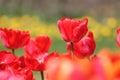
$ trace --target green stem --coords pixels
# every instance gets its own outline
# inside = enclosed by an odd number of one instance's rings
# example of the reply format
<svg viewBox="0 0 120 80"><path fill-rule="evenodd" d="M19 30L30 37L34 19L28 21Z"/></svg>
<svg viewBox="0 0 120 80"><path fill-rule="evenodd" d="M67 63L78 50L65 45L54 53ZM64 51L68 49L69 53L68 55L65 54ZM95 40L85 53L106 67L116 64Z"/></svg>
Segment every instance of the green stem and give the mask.
<svg viewBox="0 0 120 80"><path fill-rule="evenodd" d="M41 76L41 80L44 80L44 75L43 71L40 72Z"/></svg>
<svg viewBox="0 0 120 80"><path fill-rule="evenodd" d="M72 53L73 58L74 56L74 46L72 45L74 45L72 41L71 43Z"/></svg>
<svg viewBox="0 0 120 80"><path fill-rule="evenodd" d="M12 52L15 56L15 49L12 49Z"/></svg>

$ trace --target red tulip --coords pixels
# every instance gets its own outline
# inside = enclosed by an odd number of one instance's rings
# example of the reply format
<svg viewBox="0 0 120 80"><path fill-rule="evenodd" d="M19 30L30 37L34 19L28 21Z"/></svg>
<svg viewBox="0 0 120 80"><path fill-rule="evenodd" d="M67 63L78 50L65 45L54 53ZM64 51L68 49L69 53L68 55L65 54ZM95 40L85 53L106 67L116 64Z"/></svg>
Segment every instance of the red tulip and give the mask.
<svg viewBox="0 0 120 80"><path fill-rule="evenodd" d="M31 70L30 64L26 63L28 62L27 59L23 58L25 57L20 57L20 58L13 55L13 53L5 51L1 51L0 54L0 80L33 80L32 69ZM2 74L4 74L3 78L1 78ZM25 79L22 79L22 77L25 77ZM17 79L18 78L20 79Z"/></svg>
<svg viewBox="0 0 120 80"><path fill-rule="evenodd" d="M48 36L39 36L35 39L36 45L39 49L41 53L42 52L45 53L43 52L48 52L49 49L52 41L50 39Z"/></svg>
<svg viewBox="0 0 120 80"><path fill-rule="evenodd" d="M27 68L20 70L22 71L18 70L14 70L13 68L9 67L8 66L5 70L1 70L0 73L0 80L34 80L33 76L31 79L31 75L28 75L33 72L31 71L30 73L29 69L25 69Z"/></svg>
<svg viewBox="0 0 120 80"><path fill-rule="evenodd" d="M88 19L86 18L81 21L68 18L63 18L60 20L58 20L58 27L60 31L60 32L62 35L63 39L67 42L77 42L78 41L87 33L88 29L87 27Z"/></svg>
<svg viewBox="0 0 120 80"><path fill-rule="evenodd" d="M89 57L92 53L93 55L94 49L95 51L96 45L93 37L93 33L91 32L89 32L87 37L82 38L79 42L75 43L74 43L73 47L74 49L74 53L77 57L81 58L85 57ZM71 50L72 49L70 43L68 43L67 46L68 50Z"/></svg>
<svg viewBox="0 0 120 80"><path fill-rule="evenodd" d="M118 46L120 47L120 28L118 28L117 31L117 37L116 41Z"/></svg>
<svg viewBox="0 0 120 80"><path fill-rule="evenodd" d="M31 38L29 43L26 45L24 49L26 53L26 55L29 61L30 59L31 62L32 67L33 65L33 70L43 71L44 69L44 61L47 55L48 55L48 51L50 47L51 43L51 39L47 36L39 36L36 38Z"/></svg>
<svg viewBox="0 0 120 80"><path fill-rule="evenodd" d="M4 28L0 28L0 37L2 41L5 46L6 47L11 49L15 49L20 48L24 46L28 43L30 38L30 34L28 32L17 30L8 29Z"/></svg>
<svg viewBox="0 0 120 80"><path fill-rule="evenodd" d="M0 64L8 64L13 62L16 58L13 54L13 53L5 51L1 51L0 54Z"/></svg>
<svg viewBox="0 0 120 80"><path fill-rule="evenodd" d="M6 76L7 77L7 76L12 76L10 77L9 77L10 79L11 80L11 79L14 80L19 80L17 79L19 75L21 78L23 75L24 79L21 80L34 80L32 72L32 67L31 69L30 62L28 60L28 58L27 60L25 56L19 57L14 56L13 53L4 51L1 51L0 54L0 71L3 71L1 72L0 73L1 75L4 71L6 74L3 76ZM10 70L9 69L11 70L9 71L11 71L9 75L7 75L9 74L5 72ZM4 77L3 78L3 80L8 80L9 80L8 78L7 78L4 79ZM0 79L1 80L1 77Z"/></svg>
<svg viewBox="0 0 120 80"><path fill-rule="evenodd" d="M12 70L14 73L15 74L20 74L24 76L25 80L34 80L33 74L32 73L32 69L30 63L27 58L26 56L20 56L22 57L18 57L14 62L9 65L9 66Z"/></svg>
<svg viewBox="0 0 120 80"><path fill-rule="evenodd" d="M24 75L25 79L26 80L34 80L33 73L32 74L32 69L28 67L24 67L26 68L22 68L19 72L20 74Z"/></svg>
<svg viewBox="0 0 120 80"><path fill-rule="evenodd" d="M19 74L14 74L12 70L4 70L0 71L0 80L27 80L23 78L25 77L24 76Z"/></svg>

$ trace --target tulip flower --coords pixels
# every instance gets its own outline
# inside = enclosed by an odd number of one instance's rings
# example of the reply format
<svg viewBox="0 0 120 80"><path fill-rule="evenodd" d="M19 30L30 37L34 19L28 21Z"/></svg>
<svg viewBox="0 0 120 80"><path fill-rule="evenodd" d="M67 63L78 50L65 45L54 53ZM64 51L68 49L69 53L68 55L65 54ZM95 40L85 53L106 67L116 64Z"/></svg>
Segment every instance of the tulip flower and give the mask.
<svg viewBox="0 0 120 80"><path fill-rule="evenodd" d="M0 80L27 80L25 79L24 79L24 75L17 74L13 74L13 71L11 70L12 71L8 70L4 70L0 71Z"/></svg>
<svg viewBox="0 0 120 80"><path fill-rule="evenodd" d="M23 57L18 57L14 56L12 52L2 51L0 53L0 80L33 80L34 78L33 77L32 70L29 63L28 63L27 59L26 59ZM4 75L1 79L1 77L4 73ZM21 77L26 77L24 79ZM17 79L18 78L20 79Z"/></svg>
<svg viewBox="0 0 120 80"><path fill-rule="evenodd" d="M2 28L0 28L0 37L5 47L9 48L10 49L16 49L21 48L26 45L29 41L30 37L30 34L28 32L17 30Z"/></svg>
<svg viewBox="0 0 120 80"><path fill-rule="evenodd" d="M52 42L50 38L47 36L39 36L35 38L31 38L29 43L24 47L24 49L26 53L26 55L28 59L29 62L30 60L31 65L33 70L37 71L41 71L41 79L44 80L43 70L44 71L45 70L45 66L44 63L45 59L48 55L48 51Z"/></svg>
<svg viewBox="0 0 120 80"><path fill-rule="evenodd" d="M57 22L60 33L61 33L64 40L64 41L69 42L77 42L87 33L88 29L87 27L88 19L86 18L81 21L73 19L67 18L62 18L61 20L57 20L59 21Z"/></svg>
<svg viewBox="0 0 120 80"><path fill-rule="evenodd" d="M96 45L93 37L93 33L91 31L90 33L89 31L88 36L85 37L80 40L80 41L76 43L75 42L73 46L74 52L75 55L80 58L88 57L93 54L96 47ZM70 47L70 43L67 43L67 48L68 50L72 50L71 45Z"/></svg>
<svg viewBox="0 0 120 80"><path fill-rule="evenodd" d="M4 70L7 66L11 65L17 58L18 57L14 56L12 52L2 51L0 53L0 70Z"/></svg>
<svg viewBox="0 0 120 80"><path fill-rule="evenodd" d="M42 71L44 70L44 62L45 58L48 54L48 51L50 47L51 43L51 39L47 36L39 36L35 38L31 38L29 43L26 45L24 49L26 53L26 57L27 56L30 61L31 59L31 65L33 61L35 63L36 64L31 66L35 66L33 68L33 70Z"/></svg>
<svg viewBox="0 0 120 80"><path fill-rule="evenodd" d="M118 28L117 31L117 37L116 41L118 46L120 47L120 28Z"/></svg>
<svg viewBox="0 0 120 80"><path fill-rule="evenodd" d="M12 68L11 67L7 67L5 70L1 70L0 73L0 80L34 80L33 76L31 79L31 75L27 75L31 73L30 70L28 73L28 69L22 69L21 71L17 70L19 71L16 71Z"/></svg>
<svg viewBox="0 0 120 80"><path fill-rule="evenodd" d="M8 66L10 68L11 68L15 75L16 74L20 74L24 76L25 80L34 80L34 79L31 66L30 63L26 57L27 56L21 56L19 57Z"/></svg>
<svg viewBox="0 0 120 80"><path fill-rule="evenodd" d="M9 64L13 62L16 58L13 54L12 52L2 51L0 53L0 64Z"/></svg>

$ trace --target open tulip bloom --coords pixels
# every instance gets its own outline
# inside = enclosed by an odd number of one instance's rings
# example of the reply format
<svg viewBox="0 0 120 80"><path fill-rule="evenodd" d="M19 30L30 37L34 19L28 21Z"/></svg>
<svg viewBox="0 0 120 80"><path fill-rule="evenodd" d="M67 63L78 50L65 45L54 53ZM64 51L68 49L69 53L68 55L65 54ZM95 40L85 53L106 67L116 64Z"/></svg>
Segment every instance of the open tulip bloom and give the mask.
<svg viewBox="0 0 120 80"><path fill-rule="evenodd" d="M13 52L14 54L14 50L20 48L24 47L29 41L30 37L30 34L28 32L17 30L2 28L0 28L0 38L2 41L5 47L13 50Z"/></svg>
<svg viewBox="0 0 120 80"><path fill-rule="evenodd" d="M76 20L69 18L63 18L60 20L58 20L58 27L60 31L60 32L62 35L63 39L67 42L77 42L78 41L87 33L88 29L87 27L88 19L86 18L81 21L80 20Z"/></svg>
<svg viewBox="0 0 120 80"><path fill-rule="evenodd" d="M66 42L67 46L66 46L68 51L61 54L59 52L55 51L51 53L49 53L50 45L51 47L52 40L47 36L40 35L34 38L30 36L29 32L18 30L4 28L0 28L0 39L5 47L11 49L13 50L10 52L6 50L0 51L0 80L35 80L34 76L33 71L37 71L40 72L41 78L40 80L120 80L120 52L118 52L119 54L111 52L110 50L105 49L101 50L98 54L94 54L95 49L96 45L93 32L89 31L88 27L88 19L86 18L79 20L68 18L63 18L59 20L58 19L57 25L58 23L58 28L61 34L64 41ZM14 49L15 50L19 48L24 48L24 50L25 54L21 56L17 56L16 57ZM120 28L118 28L117 31L117 35L116 42L119 47L120 45Z"/></svg>

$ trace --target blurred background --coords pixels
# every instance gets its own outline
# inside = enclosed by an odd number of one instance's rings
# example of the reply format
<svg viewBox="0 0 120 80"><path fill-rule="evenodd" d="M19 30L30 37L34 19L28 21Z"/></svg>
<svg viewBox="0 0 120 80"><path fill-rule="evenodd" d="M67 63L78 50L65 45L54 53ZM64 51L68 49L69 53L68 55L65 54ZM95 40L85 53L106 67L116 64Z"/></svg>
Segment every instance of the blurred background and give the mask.
<svg viewBox="0 0 120 80"><path fill-rule="evenodd" d="M71 0L0 0L0 27L4 27L23 30L28 30L32 36L45 35L47 35L51 37L53 41L53 44L50 51L52 51L56 50L59 52L65 52L66 50L65 43L62 39L57 27L57 20L63 17L69 17L79 19L83 19L84 17L88 17L89 21L88 26L89 30L93 31L94 33L95 39L97 44L96 53L102 48L107 47L112 49L115 50L119 47L116 46L116 40L115 42L116 36L116 28L120 26L120 0L73 0L75 1ZM1 42L0 45L0 49L1 49L5 48L1 46L3 46Z"/></svg>
<svg viewBox="0 0 120 80"><path fill-rule="evenodd" d="M119 17L120 11L120 1L118 0L73 0L75 1L71 0L0 0L0 15L19 16L26 14L33 15L38 15L45 18L49 18L47 20L55 19L63 16L76 17L89 16L95 17L96 18L113 17L119 18L120 16Z"/></svg>
<svg viewBox="0 0 120 80"><path fill-rule="evenodd" d="M80 17L84 16L88 15L86 16L91 16L97 18L101 18L101 19L105 17L114 17L119 18L120 16L119 17L120 11L120 1L118 0L73 0L75 1L71 0L0 0L0 15L18 16L20 16L25 14L34 15L38 15L45 18L50 21L52 20L56 20L57 19L60 17L66 16L73 17Z"/></svg>
<svg viewBox="0 0 120 80"><path fill-rule="evenodd" d="M69 17L82 20L85 16L86 17L89 19L88 27L91 32L92 30L94 34L97 47L95 53L95 54L98 53L99 50L103 48L108 48L112 50L119 50L118 46L116 44L116 28L120 27L120 0L0 0L0 27L12 28L13 29L25 30L29 31L32 37L35 37L39 35L46 35L50 36L53 42L51 47L50 52L57 51L61 53L67 51L65 42L63 41L60 33L57 27L57 20L63 17ZM24 53L23 49L18 49L16 54L19 55L25 54ZM4 49L5 51L6 49L0 40L0 42L0 51Z"/></svg>
<svg viewBox="0 0 120 80"><path fill-rule="evenodd" d="M65 43L62 39L57 27L57 20L63 17L69 17L77 19L82 19L86 16L89 20L88 26L89 30L93 31L97 45L97 47L95 53L97 53L100 49L105 47L109 48L113 50L117 50L118 48L116 45L116 28L120 26L120 0L73 0L75 1L71 0L0 0L0 27L5 27L10 28L23 30L27 30L30 32L31 36L35 37L39 35L47 35L51 37L53 41L50 51L51 52L55 50L62 53L62 52L66 52L66 48ZM2 44L2 41L0 44L0 50L5 49Z"/></svg>

